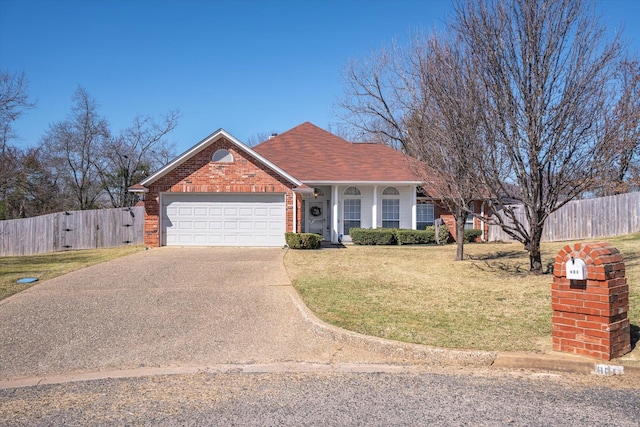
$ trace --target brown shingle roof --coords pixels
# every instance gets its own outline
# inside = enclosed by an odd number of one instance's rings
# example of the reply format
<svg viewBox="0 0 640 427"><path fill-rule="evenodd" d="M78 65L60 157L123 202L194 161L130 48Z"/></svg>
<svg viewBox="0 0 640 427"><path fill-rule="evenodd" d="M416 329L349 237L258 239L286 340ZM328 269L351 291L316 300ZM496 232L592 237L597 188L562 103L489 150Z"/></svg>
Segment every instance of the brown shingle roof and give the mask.
<svg viewBox="0 0 640 427"><path fill-rule="evenodd" d="M351 143L308 122L306 122L280 135L274 137L254 147L255 151L301 181L354 182L380 181L385 182L417 182L422 181L410 168L410 158L400 152L382 144L372 143Z"/></svg>

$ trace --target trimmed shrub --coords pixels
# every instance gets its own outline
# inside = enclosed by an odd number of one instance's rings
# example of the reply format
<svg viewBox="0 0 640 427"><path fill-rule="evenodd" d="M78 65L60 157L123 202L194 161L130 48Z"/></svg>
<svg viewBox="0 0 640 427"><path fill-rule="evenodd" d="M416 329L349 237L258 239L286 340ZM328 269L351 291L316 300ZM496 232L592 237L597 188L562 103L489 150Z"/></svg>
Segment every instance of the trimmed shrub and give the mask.
<svg viewBox="0 0 640 427"><path fill-rule="evenodd" d="M397 229L380 228L376 229L350 228L350 235L353 243L359 245L398 245L421 244L435 244L435 227L430 226L423 230ZM440 243L447 243L450 236L447 226L440 226Z"/></svg>
<svg viewBox="0 0 640 427"><path fill-rule="evenodd" d="M482 234L482 230L476 229L465 229L464 234L464 242L467 243L472 243L477 242L477 240Z"/></svg>
<svg viewBox="0 0 640 427"><path fill-rule="evenodd" d="M286 232L285 237L286 243L290 249L317 249L321 247L322 236L312 233L296 233Z"/></svg>
<svg viewBox="0 0 640 427"><path fill-rule="evenodd" d="M449 242L450 236L449 228L445 225L441 225L439 229L439 240L441 244L445 244ZM435 226L427 226L425 230L428 234L429 238L429 243L436 243L435 236Z"/></svg>
<svg viewBox="0 0 640 427"><path fill-rule="evenodd" d="M397 229L399 230L394 230L396 238L397 245L416 244L423 244L434 243L434 233L426 230L417 230Z"/></svg>
<svg viewBox="0 0 640 427"><path fill-rule="evenodd" d="M393 229L383 229L385 228L377 229L351 228L349 232L353 243L359 245L396 245L396 237Z"/></svg>

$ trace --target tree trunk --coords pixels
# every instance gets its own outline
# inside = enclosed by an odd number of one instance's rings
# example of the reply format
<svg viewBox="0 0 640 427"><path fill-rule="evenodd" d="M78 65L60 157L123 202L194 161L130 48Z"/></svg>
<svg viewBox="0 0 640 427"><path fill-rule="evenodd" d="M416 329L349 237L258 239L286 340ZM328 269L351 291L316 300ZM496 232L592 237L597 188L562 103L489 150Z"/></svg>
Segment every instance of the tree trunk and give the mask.
<svg viewBox="0 0 640 427"><path fill-rule="evenodd" d="M543 273L542 264L540 245L542 234L542 230L535 229L532 234L530 242L526 246L529 253L530 265L530 274L535 275L539 275Z"/></svg>
<svg viewBox="0 0 640 427"><path fill-rule="evenodd" d="M542 269L542 265L541 254L539 248L538 249L529 251L530 265L530 274L535 275L539 275L543 273Z"/></svg>
<svg viewBox="0 0 640 427"><path fill-rule="evenodd" d="M456 233L456 244L457 244L455 261L460 261L464 259L464 230L466 218L466 213L458 208L455 215Z"/></svg>

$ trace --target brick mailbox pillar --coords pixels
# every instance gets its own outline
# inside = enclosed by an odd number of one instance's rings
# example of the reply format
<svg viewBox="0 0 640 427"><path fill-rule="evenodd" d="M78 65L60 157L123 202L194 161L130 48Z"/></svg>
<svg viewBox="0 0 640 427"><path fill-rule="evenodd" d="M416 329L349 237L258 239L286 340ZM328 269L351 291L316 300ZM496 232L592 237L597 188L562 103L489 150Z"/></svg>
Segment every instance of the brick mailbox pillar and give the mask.
<svg viewBox="0 0 640 427"><path fill-rule="evenodd" d="M558 254L555 259L552 289L552 304L553 350L591 356L599 359L610 360L621 356L631 351L630 338L630 326L627 314L629 306L629 290L625 275L625 267L622 257L616 248L605 242L566 245ZM584 261L584 275L579 270L582 264L579 260ZM582 279L569 279L568 277L585 277Z"/></svg>

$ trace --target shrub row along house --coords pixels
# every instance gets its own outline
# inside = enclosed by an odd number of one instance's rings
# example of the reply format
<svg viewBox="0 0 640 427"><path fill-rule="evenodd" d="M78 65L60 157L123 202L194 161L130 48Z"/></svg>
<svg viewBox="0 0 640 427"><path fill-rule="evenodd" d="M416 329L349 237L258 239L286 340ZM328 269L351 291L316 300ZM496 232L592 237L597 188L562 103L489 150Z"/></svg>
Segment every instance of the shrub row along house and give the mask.
<svg viewBox="0 0 640 427"><path fill-rule="evenodd" d="M382 144L368 143L351 143L307 122L251 148L242 143L223 130L218 130L141 182L131 187L128 191L142 193L145 207L145 244L152 246L284 246L286 232L304 232L321 234L325 240L337 243L339 238L349 242L350 228L391 228L422 229L434 223L435 218L442 217L455 239L455 229L452 216L444 210L412 169L410 159L400 152ZM469 217L469 228L480 228L479 220ZM474 207L480 212L483 203L477 202Z"/></svg>

